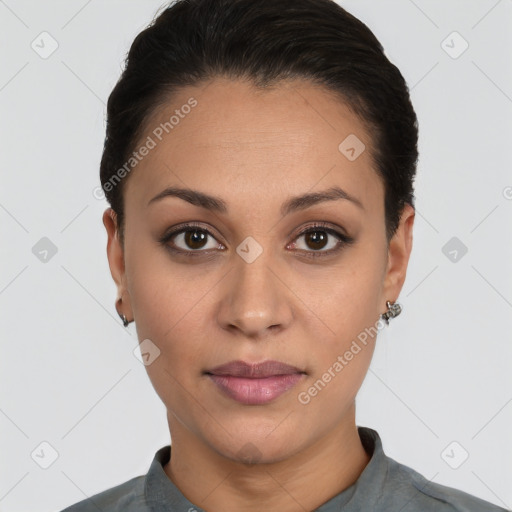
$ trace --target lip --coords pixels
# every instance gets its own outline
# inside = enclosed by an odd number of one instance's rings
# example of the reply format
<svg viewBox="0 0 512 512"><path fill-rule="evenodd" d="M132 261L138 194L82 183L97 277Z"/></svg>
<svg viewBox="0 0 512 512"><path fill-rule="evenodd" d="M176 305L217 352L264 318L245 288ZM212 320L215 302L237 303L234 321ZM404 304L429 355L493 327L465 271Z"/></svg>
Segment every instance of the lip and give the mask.
<svg viewBox="0 0 512 512"><path fill-rule="evenodd" d="M206 373L216 375L224 375L236 377L255 378L262 378L281 375L287 375L306 372L294 366L274 360L268 360L258 363L248 363L242 360L235 360L206 371Z"/></svg>
<svg viewBox="0 0 512 512"><path fill-rule="evenodd" d="M296 385L304 377L305 372L293 366L273 360L264 361L260 363L252 364L237 360L225 364L205 372L221 392L238 402L247 405L263 405L277 398Z"/></svg>

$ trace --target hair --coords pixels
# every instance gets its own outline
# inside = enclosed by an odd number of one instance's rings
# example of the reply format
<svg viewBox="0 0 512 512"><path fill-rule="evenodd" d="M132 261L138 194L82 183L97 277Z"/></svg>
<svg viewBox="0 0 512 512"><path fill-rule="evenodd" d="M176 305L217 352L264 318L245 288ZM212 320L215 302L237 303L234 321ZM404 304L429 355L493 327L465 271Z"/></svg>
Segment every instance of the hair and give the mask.
<svg viewBox="0 0 512 512"><path fill-rule="evenodd" d="M178 0L164 7L150 25L136 36L127 55L124 70L109 97L107 107L106 134L100 168L100 178L106 199L116 214L121 243L124 239L123 180L119 180L120 172L143 135L149 118L181 88L201 84L218 77L248 80L256 87L263 89L285 80L306 79L332 93L349 107L361 120L371 137L371 153L376 173L383 180L385 196L385 224L388 243L396 231L405 203L414 207L413 185L418 157L418 125L406 82L397 67L388 60L380 43L368 27L332 0Z"/></svg>

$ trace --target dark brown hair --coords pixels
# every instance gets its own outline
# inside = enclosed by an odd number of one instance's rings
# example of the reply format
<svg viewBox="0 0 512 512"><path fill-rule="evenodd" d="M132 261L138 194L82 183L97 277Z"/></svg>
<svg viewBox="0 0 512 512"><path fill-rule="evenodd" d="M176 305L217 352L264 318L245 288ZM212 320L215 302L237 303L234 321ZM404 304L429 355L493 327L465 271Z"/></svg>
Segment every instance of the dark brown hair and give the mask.
<svg viewBox="0 0 512 512"><path fill-rule="evenodd" d="M148 118L180 88L201 83L217 76L249 80L257 87L264 88L286 79L303 78L334 93L354 111L368 128L372 138L372 155L377 173L384 182L386 232L388 243L396 231L404 204L414 205L413 181L416 173L418 128L416 115L412 106L407 85L399 70L386 57L381 44L367 26L331 0L177 0L164 8L148 27L136 36L127 55L124 71L108 99L106 135L100 169L101 184L109 203L116 213L122 241L124 228L123 185L127 177L119 181L119 171L126 163L144 132ZM119 183L113 182L116 172Z"/></svg>

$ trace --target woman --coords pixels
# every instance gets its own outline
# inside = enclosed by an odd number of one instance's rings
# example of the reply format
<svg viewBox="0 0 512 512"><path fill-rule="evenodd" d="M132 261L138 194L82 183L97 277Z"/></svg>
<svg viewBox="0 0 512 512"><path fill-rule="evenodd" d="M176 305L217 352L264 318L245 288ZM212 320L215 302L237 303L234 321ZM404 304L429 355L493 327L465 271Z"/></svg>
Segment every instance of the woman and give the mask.
<svg viewBox="0 0 512 512"><path fill-rule="evenodd" d="M433 482L385 455L378 432L355 423L355 398L370 365L379 330L402 311L398 299L407 272L415 213L413 187L417 158L417 122L404 79L368 28L331 0L179 0L162 12L152 25L137 36L129 52L126 68L109 98L106 139L101 166L102 187L111 206L104 214L110 270L118 289L117 310L125 325L135 322L143 360L153 386L166 407L172 444L157 451L149 472L70 507L65 511L263 511L481 511L505 510L468 494Z"/></svg>

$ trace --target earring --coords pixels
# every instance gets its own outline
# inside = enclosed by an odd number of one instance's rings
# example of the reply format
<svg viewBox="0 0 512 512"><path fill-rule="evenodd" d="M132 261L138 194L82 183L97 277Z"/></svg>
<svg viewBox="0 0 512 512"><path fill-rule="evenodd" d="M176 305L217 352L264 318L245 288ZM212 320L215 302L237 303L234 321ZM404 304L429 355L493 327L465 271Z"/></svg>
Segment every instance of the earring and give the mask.
<svg viewBox="0 0 512 512"><path fill-rule="evenodd" d="M116 308L117 312L123 323L124 327L126 327L128 326L130 322L129 322L124 314L119 313L119 311L116 306ZM116 303L116 305L122 303L122 298L119 298Z"/></svg>
<svg viewBox="0 0 512 512"><path fill-rule="evenodd" d="M124 327L127 327L129 324L129 322L124 314L121 314L120 317L122 319Z"/></svg>
<svg viewBox="0 0 512 512"><path fill-rule="evenodd" d="M387 301L386 304L387 308L388 308L386 312L381 315L381 318L385 320L387 325L389 325L389 321L391 318L395 318L397 316L401 313L402 309L401 305L397 302L395 302Z"/></svg>

